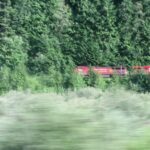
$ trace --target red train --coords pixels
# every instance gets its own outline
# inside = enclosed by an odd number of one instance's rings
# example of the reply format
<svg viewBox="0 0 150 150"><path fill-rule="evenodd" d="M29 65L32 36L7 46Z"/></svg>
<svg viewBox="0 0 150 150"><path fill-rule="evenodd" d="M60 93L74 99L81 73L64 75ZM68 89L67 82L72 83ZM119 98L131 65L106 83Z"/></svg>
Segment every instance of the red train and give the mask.
<svg viewBox="0 0 150 150"><path fill-rule="evenodd" d="M98 74L103 76L104 77L110 77L114 75L124 76L128 74L128 71L126 67L121 67L123 66L119 67L97 67L93 66L95 67L82 66L78 66L75 68L75 72L80 74L86 76L89 74L90 69L90 67L92 71ZM137 73L140 72L148 74L150 74L150 66L134 66L130 68L132 71Z"/></svg>

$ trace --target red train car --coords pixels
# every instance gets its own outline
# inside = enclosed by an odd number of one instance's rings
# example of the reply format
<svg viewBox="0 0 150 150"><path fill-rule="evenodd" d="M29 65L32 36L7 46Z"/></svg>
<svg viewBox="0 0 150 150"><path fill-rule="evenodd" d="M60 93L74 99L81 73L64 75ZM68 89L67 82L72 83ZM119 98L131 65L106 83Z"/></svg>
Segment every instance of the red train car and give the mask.
<svg viewBox="0 0 150 150"><path fill-rule="evenodd" d="M113 75L113 69L110 67L92 67L92 70L96 73L103 76L104 77L109 77Z"/></svg>
<svg viewBox="0 0 150 150"><path fill-rule="evenodd" d="M94 72L105 77L108 77L112 75L113 73L113 69L110 67L91 67L91 68L93 72ZM85 76L89 74L90 68L90 67L84 66L78 66L77 68L76 66L75 72L81 74L81 75L85 75Z"/></svg>
<svg viewBox="0 0 150 150"><path fill-rule="evenodd" d="M124 76L128 74L128 71L126 67L121 67L123 66L119 67L113 67L113 74L115 75Z"/></svg>
<svg viewBox="0 0 150 150"><path fill-rule="evenodd" d="M78 66L75 68L75 72L81 74L82 75L86 75L84 76L88 75L89 71L89 67L85 66Z"/></svg>
<svg viewBox="0 0 150 150"><path fill-rule="evenodd" d="M135 71L133 72L142 73L150 74L150 66L133 66L132 69Z"/></svg>
<svg viewBox="0 0 150 150"><path fill-rule="evenodd" d="M122 76L127 74L127 69L123 67L117 67L119 68L114 67L116 68L108 67L97 67L93 66L95 67L91 67L92 71L96 73L97 74L102 75L104 77L111 77L113 75L118 75ZM89 74L89 72L90 68L86 66L78 66L77 68L76 66L75 72L81 74L81 75L85 75L85 76Z"/></svg>
<svg viewBox="0 0 150 150"><path fill-rule="evenodd" d="M104 77L110 77L114 75L123 76L127 75L128 73L128 71L126 67L121 67L123 66L119 67L99 67L93 66L95 67L91 67L92 71L96 73L97 74L102 75ZM150 66L134 66L130 68L136 73L143 73L150 74ZM75 68L75 72L85 76L89 75L90 67L86 66L78 66Z"/></svg>

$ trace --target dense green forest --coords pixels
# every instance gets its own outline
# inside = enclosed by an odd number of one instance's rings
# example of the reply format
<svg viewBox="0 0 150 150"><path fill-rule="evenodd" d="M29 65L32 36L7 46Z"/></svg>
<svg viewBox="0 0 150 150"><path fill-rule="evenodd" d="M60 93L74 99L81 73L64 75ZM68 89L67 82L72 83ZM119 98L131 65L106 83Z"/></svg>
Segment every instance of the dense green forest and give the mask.
<svg viewBox="0 0 150 150"><path fill-rule="evenodd" d="M46 87L65 87L65 88L84 85L86 81L72 74L72 69L76 65L86 65L113 66L150 65L150 0L0 0L0 78L1 82L0 91L7 91L11 89L19 89L32 88L37 90Z"/></svg>

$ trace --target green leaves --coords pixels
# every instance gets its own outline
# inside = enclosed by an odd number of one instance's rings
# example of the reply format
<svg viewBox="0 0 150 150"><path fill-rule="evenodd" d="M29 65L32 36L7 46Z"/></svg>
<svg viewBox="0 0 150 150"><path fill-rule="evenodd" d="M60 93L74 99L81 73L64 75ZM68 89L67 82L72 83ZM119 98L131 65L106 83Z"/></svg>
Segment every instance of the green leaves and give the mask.
<svg viewBox="0 0 150 150"><path fill-rule="evenodd" d="M147 28L147 20L148 16L149 16L146 8L147 4L147 0L142 1L138 1L124 0L118 7L118 25L120 37L119 51L118 51L120 54L124 63L124 64L133 65L140 64L144 65L149 64L146 60L150 55L148 54L149 44L149 38L150 30L148 29ZM147 56L144 58L143 60L143 56Z"/></svg>
<svg viewBox="0 0 150 150"><path fill-rule="evenodd" d="M149 65L150 61L150 27L149 25L150 21L149 0L138 1L126 0L63 0L4 0L0 2L1 11L0 9L0 66L6 66L14 71L21 63L31 74L42 74L47 75L52 73L52 67L56 73L61 74L65 80L63 84L67 87L72 84L72 78L69 78L69 74L66 68L71 68L73 64L77 65L112 66L117 66L122 65L126 66L137 65ZM67 59L69 59L71 63L68 63Z"/></svg>
<svg viewBox="0 0 150 150"><path fill-rule="evenodd" d="M27 57L26 52L24 48L24 42L21 37L17 36L13 36L11 37L7 37L3 38L3 45L1 47L0 64L1 66L6 65L10 67L12 69L16 67L16 66L21 64L25 64L27 60Z"/></svg>
<svg viewBox="0 0 150 150"><path fill-rule="evenodd" d="M72 26L72 30L70 34L70 38L73 38L75 41L72 42L72 46L70 49L71 56L72 56L74 60L77 64L92 65L107 65L111 64L114 60L117 50L117 42L119 41L117 35L117 31L115 27L115 10L113 4L110 0L100 2L96 0L92 1L87 0L85 1L70 1L68 2L72 9L73 13L73 20L74 24Z"/></svg>

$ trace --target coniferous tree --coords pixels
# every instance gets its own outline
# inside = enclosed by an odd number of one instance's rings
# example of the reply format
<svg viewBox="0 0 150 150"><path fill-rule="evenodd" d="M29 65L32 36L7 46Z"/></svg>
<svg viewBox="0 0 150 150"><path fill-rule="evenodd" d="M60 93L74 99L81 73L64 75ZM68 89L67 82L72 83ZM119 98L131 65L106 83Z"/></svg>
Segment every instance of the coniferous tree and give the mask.
<svg viewBox="0 0 150 150"><path fill-rule="evenodd" d="M65 18L63 11L62 13L64 6L64 0L56 0L58 1L50 0L47 1L43 0L36 0L38 1L32 0L17 0L16 2L15 0L13 7L15 7L17 20L14 17L13 23L13 27L15 30L17 34L21 35L26 42L26 46L28 49L28 66L29 70L33 73L40 73L38 72L48 73L50 69L53 65L58 69L59 68L63 58L61 51L59 37L63 31L63 28L67 26L67 18Z"/></svg>
<svg viewBox="0 0 150 150"><path fill-rule="evenodd" d="M148 64L149 58L149 33L150 31L148 25L148 20L149 16L147 10L146 11L148 2L140 1L124 0L118 7L118 12L117 16L118 16L117 22L119 30L120 37L120 41L118 49L119 50L120 60L121 61L125 64L130 66L131 65L144 65L145 63Z"/></svg>
<svg viewBox="0 0 150 150"><path fill-rule="evenodd" d="M13 9L10 0L2 0L0 4L1 6L1 18L0 27L1 31L0 36L0 49L1 53L0 58L0 65L1 67L6 66L12 68L10 69L14 69L17 65L25 63L26 59L26 52L24 52L24 42L20 36L16 35L14 30L12 29L11 24L11 15L12 15L14 10Z"/></svg>
<svg viewBox="0 0 150 150"><path fill-rule="evenodd" d="M141 31L141 35L142 37L140 43L139 43L141 47L143 50L141 58L139 61L140 61L143 63L141 64L148 65L150 64L150 1L148 0L144 0L142 1L143 5L143 10L144 14L143 19L143 26Z"/></svg>
<svg viewBox="0 0 150 150"><path fill-rule="evenodd" d="M74 25L72 26L72 30L70 34L70 36L72 44L70 44L68 49L66 48L67 52L65 53L70 53L68 52L69 50L71 55L76 63L76 64L93 65L110 65L115 63L115 57L117 54L117 47L116 47L118 40L118 34L115 27L115 10L113 2L110 0L103 0L99 1L95 0L91 1L89 0L85 1L77 0L74 1L70 0L68 3L72 9L73 13L73 19Z"/></svg>
<svg viewBox="0 0 150 150"><path fill-rule="evenodd" d="M9 13L8 9L10 4L10 1L8 0L4 0L0 1L0 49L1 53L0 58L0 65L1 67L4 63L5 65L5 60L6 52L5 48L6 44L5 43L5 39L8 35L11 29L10 28L9 24L10 22L9 17Z"/></svg>
<svg viewBox="0 0 150 150"><path fill-rule="evenodd" d="M134 10L133 9L133 4L132 0L124 0L119 6L118 11L118 15L117 13L118 19L117 17L119 32L120 36L119 51L119 61L123 60L122 61L123 64L128 64L130 60L133 60L133 55L132 53L134 50L133 44L131 43L132 33L132 23Z"/></svg>

